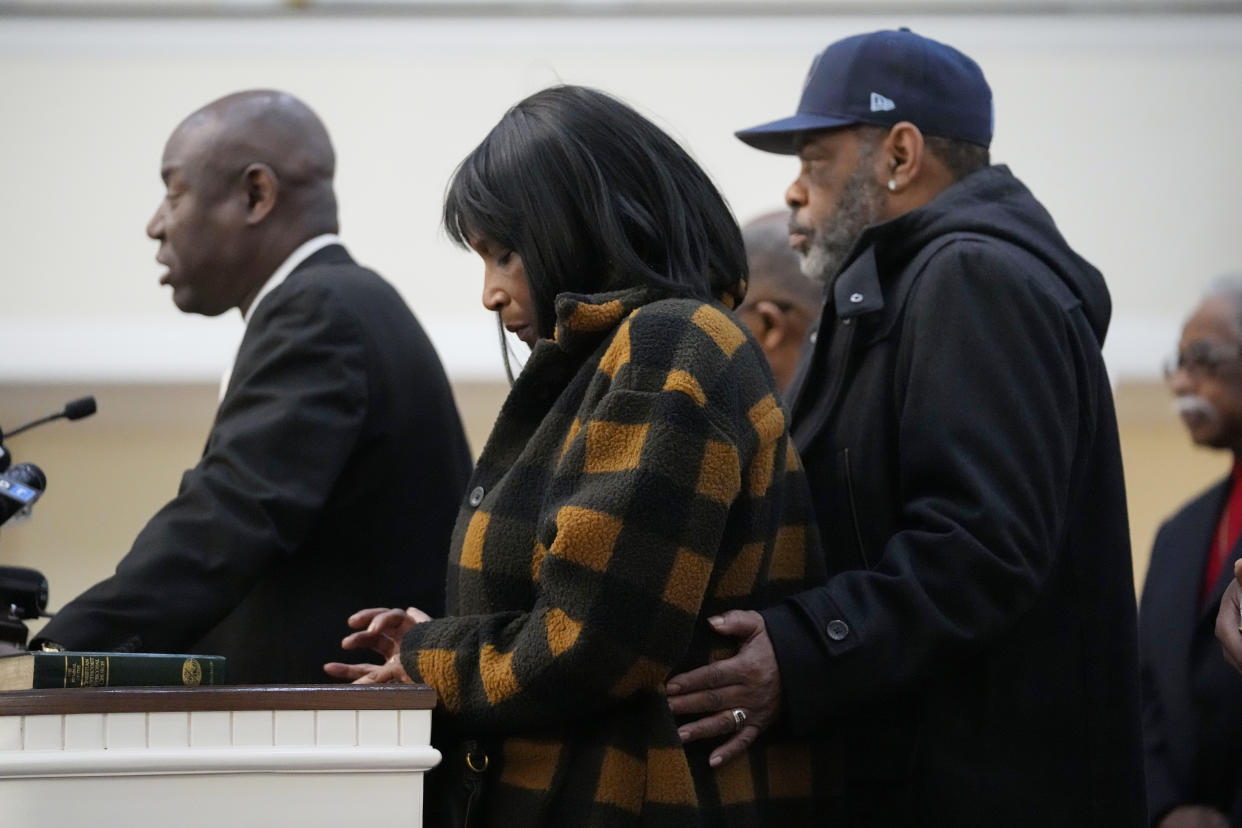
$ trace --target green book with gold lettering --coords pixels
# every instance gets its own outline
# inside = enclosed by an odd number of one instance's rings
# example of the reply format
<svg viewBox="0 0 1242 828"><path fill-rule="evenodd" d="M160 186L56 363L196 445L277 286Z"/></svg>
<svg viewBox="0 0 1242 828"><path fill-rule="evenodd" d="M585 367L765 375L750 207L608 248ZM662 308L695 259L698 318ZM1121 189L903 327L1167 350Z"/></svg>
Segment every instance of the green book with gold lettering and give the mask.
<svg viewBox="0 0 1242 828"><path fill-rule="evenodd" d="M40 689L117 686L192 686L224 684L226 660L224 656L179 654L56 651L36 651L0 656L0 690Z"/></svg>

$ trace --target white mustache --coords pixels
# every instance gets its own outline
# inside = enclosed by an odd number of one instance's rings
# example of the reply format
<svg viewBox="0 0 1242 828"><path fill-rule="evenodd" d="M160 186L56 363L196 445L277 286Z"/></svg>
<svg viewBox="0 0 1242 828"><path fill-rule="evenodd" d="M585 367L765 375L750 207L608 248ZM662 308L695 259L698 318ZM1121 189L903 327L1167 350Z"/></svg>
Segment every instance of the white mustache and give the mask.
<svg viewBox="0 0 1242 828"><path fill-rule="evenodd" d="M1184 395L1176 397L1173 401L1173 409L1178 415L1193 414L1198 414L1214 420L1218 417L1215 407L1205 399L1197 395Z"/></svg>

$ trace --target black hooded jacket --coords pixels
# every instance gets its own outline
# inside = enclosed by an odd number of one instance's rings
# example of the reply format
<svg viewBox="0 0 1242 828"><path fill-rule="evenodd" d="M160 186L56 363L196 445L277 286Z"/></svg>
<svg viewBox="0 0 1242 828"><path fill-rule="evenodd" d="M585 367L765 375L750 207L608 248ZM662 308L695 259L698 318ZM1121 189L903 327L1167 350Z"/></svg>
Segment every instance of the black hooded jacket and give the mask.
<svg viewBox="0 0 1242 828"><path fill-rule="evenodd" d="M864 231L832 286L815 345L808 349L789 395L793 435L812 487L830 575L828 583L763 613L781 666L787 724L840 741L846 795L836 825L1001 826L1138 826L1144 824L1135 605L1122 468L1112 397L1100 351L1110 315L1110 298L1100 273L1069 248L1046 211L1004 166L972 173L921 208Z"/></svg>

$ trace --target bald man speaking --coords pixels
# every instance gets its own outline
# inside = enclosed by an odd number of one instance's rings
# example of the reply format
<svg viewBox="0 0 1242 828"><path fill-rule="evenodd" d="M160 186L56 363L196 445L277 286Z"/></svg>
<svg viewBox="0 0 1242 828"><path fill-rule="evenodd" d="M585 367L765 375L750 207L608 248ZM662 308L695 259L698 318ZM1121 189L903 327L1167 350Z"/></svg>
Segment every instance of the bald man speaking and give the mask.
<svg viewBox="0 0 1242 828"><path fill-rule="evenodd" d="M323 662L340 660L344 618L361 606L442 607L446 550L457 507L470 470L469 452L447 379L431 343L397 292L378 275L355 264L338 239L334 152L325 127L305 104L284 92L257 90L226 96L189 115L166 143L160 172L167 190L147 228L177 308L211 317L238 307L247 325L201 461L184 475L177 496L151 519L112 575L65 606L32 643L81 650L219 653L228 657L228 678L235 683L321 682Z"/></svg>

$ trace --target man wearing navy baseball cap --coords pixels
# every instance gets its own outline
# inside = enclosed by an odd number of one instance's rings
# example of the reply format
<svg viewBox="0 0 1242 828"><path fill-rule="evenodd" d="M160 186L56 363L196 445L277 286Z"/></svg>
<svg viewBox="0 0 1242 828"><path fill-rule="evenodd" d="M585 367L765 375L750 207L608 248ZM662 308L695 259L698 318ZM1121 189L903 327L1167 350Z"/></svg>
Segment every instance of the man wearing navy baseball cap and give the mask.
<svg viewBox="0 0 1242 828"><path fill-rule="evenodd" d="M833 43L812 62L795 115L738 132L740 140L765 151L799 156L801 170L786 191L791 244L802 256L803 269L827 289L818 337L805 354L787 395L793 435L812 488L830 578L823 586L760 612L734 611L712 621L718 632L741 639L738 655L670 679L667 690L685 741L725 737L710 759L723 766L770 727L817 730L841 749L841 812L825 815L825 824L848 826L1139 826L1145 824L1134 595L1122 468L1111 391L1100 352L1110 316L1110 298L1101 274L1069 247L1042 206L1005 166L991 166L992 93L977 63L950 46L901 29L858 35Z"/></svg>

